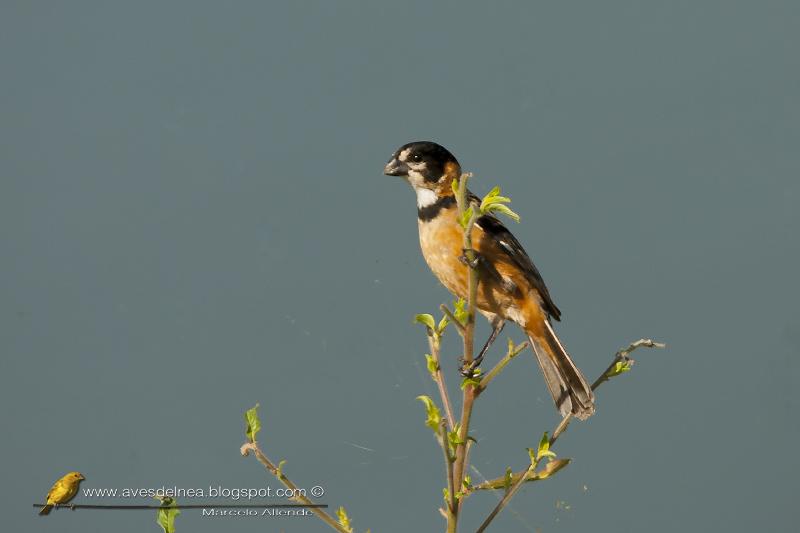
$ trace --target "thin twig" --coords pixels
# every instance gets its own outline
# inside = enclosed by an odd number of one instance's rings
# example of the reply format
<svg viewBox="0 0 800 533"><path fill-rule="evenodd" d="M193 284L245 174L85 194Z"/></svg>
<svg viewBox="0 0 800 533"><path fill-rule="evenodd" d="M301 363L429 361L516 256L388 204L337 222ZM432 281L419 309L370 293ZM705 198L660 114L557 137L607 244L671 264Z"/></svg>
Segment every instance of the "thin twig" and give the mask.
<svg viewBox="0 0 800 533"><path fill-rule="evenodd" d="M500 373L511 360L528 347L528 342L526 341L510 349L509 349L504 357L482 378L478 387L478 393L483 392L491 381Z"/></svg>
<svg viewBox="0 0 800 533"><path fill-rule="evenodd" d="M533 462L520 476L519 479L511 485L502 498L476 531L476 533L482 533L499 513L510 501L519 490L525 482L528 475L533 472L536 466L537 462Z"/></svg>
<svg viewBox="0 0 800 533"><path fill-rule="evenodd" d="M665 348L666 344L655 342L649 339L641 339L632 343L626 348L621 350L616 353L614 359L607 369L598 377L592 385L592 390L597 389L600 385L608 380L611 373L619 362L633 362L628 358L629 354L638 348L642 347L659 348ZM505 506L506 506L513 496L526 481L528 476L535 467L535 463L522 471L512 475L512 479L517 479L508 491L476 532L477 533L482 533ZM549 445L552 446L558 438L567 428L572 418L572 414L567 414L559 423L554 430L549 440Z"/></svg>
<svg viewBox="0 0 800 533"><path fill-rule="evenodd" d="M453 476L453 459L450 452L449 447L448 433L446 420L442 420L439 433L440 433L441 444L444 455L448 488L448 499L447 503L448 523L456 507L456 503Z"/></svg>
<svg viewBox="0 0 800 533"><path fill-rule="evenodd" d="M241 448L242 456L246 456L252 451L260 463L287 488L291 490L296 495L294 498L304 504L311 506L315 505L312 500L303 495L297 486L285 476L279 468L268 458L263 453L258 446L256 442L246 442ZM310 507L313 513L332 528L342 533L352 533L350 531L339 524L337 520L319 507Z"/></svg>
<svg viewBox="0 0 800 533"><path fill-rule="evenodd" d="M452 431L454 417L443 373L441 368L440 357L440 336L435 332L428 332L428 338L431 355L436 365L436 371L432 378L436 382L443 405L448 423L448 429Z"/></svg>
<svg viewBox="0 0 800 533"><path fill-rule="evenodd" d="M642 347L655 348L664 348L667 346L663 343L656 342L650 339L640 339L634 342L633 342L627 347L617 352L614 359L607 369L595 381L592 385L592 390L594 390L601 384L610 379L610 374L618 362L628 362L633 363L633 360L629 360L629 354L638 348Z"/></svg>
<svg viewBox="0 0 800 533"><path fill-rule="evenodd" d="M328 508L329 504L221 504L210 502L206 504L187 504L170 506L158 505L130 505L84 504L33 504L33 507L40 508L46 505L51 505L55 509L64 509L77 510L81 509L102 510L129 510L194 509L227 508L235 509L240 508Z"/></svg>
<svg viewBox="0 0 800 533"><path fill-rule="evenodd" d="M650 339L640 339L631 343L627 347L616 352L615 356L611 363L591 385L592 392L594 391L602 384L610 379L609 375L615 368L618 363L623 362L629 362L631 365L634 361L629 358L630 353L639 348L643 347L663 349L667 344L656 342ZM572 414L570 413L563 418L554 430L550 439L550 446L552 446L558 438L567 428L572 419Z"/></svg>

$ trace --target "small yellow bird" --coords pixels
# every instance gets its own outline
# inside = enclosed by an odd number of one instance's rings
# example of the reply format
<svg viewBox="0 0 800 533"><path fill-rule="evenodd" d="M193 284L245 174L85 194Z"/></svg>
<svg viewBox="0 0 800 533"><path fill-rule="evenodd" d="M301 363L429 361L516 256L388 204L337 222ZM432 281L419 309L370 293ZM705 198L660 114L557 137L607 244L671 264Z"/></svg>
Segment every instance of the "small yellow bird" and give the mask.
<svg viewBox="0 0 800 533"><path fill-rule="evenodd" d="M54 483L47 495L46 504L38 514L47 516L54 505L67 503L77 494L80 482L86 478L79 472L70 472Z"/></svg>

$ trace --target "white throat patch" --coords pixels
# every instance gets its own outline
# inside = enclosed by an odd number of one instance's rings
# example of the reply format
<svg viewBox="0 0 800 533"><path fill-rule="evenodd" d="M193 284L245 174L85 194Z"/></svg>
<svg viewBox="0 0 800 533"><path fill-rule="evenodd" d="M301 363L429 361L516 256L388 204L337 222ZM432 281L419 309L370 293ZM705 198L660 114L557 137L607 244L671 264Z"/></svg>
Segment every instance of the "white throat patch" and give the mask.
<svg viewBox="0 0 800 533"><path fill-rule="evenodd" d="M436 192L430 189L425 188L421 187L415 187L415 191L417 196L417 202L418 208L424 208L434 204L438 198Z"/></svg>

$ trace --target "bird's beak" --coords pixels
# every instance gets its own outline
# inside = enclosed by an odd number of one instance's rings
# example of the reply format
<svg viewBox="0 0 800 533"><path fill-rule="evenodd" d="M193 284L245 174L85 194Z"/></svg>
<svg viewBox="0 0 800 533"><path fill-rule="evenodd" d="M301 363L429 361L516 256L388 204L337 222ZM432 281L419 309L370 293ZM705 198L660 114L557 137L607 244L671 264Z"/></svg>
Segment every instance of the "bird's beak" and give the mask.
<svg viewBox="0 0 800 533"><path fill-rule="evenodd" d="M400 161L396 158L392 158L386 165L384 169L384 174L391 176L406 176L408 173L408 166L404 163Z"/></svg>
<svg viewBox="0 0 800 533"><path fill-rule="evenodd" d="M79 474L78 477L79 480L85 480L86 478L81 474Z"/></svg>

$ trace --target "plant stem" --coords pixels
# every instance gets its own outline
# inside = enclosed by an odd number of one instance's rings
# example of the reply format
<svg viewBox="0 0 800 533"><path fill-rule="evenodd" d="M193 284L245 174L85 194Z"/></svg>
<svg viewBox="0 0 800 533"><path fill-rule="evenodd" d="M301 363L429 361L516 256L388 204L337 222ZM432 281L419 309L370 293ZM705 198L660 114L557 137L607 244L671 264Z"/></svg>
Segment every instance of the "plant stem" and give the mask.
<svg viewBox="0 0 800 533"><path fill-rule="evenodd" d="M511 360L528 347L528 342L526 341L521 344L509 350L503 358L482 378L478 387L478 392L479 394L485 390L488 385L505 367Z"/></svg>
<svg viewBox="0 0 800 533"><path fill-rule="evenodd" d="M437 369L434 375L432 376L437 385L442 402L444 407L449 430L453 430L453 422L454 418L449 396L440 363L440 337L434 332L428 334L428 338L431 355L435 362Z"/></svg>
<svg viewBox="0 0 800 533"><path fill-rule="evenodd" d="M314 502L305 496L300 494L301 492L297 486L285 476L273 462L263 454L256 442L247 442L241 448L242 455L247 456L251 450L261 464L287 488L297 495L293 498L306 505L313 506ZM353 533L339 524L338 521L322 509L317 507L310 507L311 511L332 528L342 533Z"/></svg>
<svg viewBox="0 0 800 533"><path fill-rule="evenodd" d="M528 475L535 470L536 465L539 462L534 462L520 475L518 480L512 484L502 498L476 531L476 533L482 533L499 513L509 502L520 489L525 482Z"/></svg>
<svg viewBox="0 0 800 533"><path fill-rule="evenodd" d="M467 263L468 285L467 310L467 321L464 326L463 339L463 367L468 369L473 360L474 346L475 313L476 307L478 282L477 255L473 248L472 239L472 232L479 213L478 205L472 207L472 214L464 229L463 244L463 251ZM467 466L467 456L469 428L474 402L477 395L476 387L470 383L464 387L461 418L454 466L453 483L459 492L463 484L464 476ZM470 174L463 174L460 179L457 200L459 216L463 214L469 207L468 203L467 184ZM455 532L462 501L460 497L453 514L453 524L448 524Z"/></svg>
<svg viewBox="0 0 800 533"><path fill-rule="evenodd" d="M451 522L455 523L453 516L456 505L455 493L453 477L453 460L449 448L449 443L448 436L447 423L444 419L440 426L440 435L442 448L444 455L446 470L448 494L447 505L447 516L448 526Z"/></svg>

